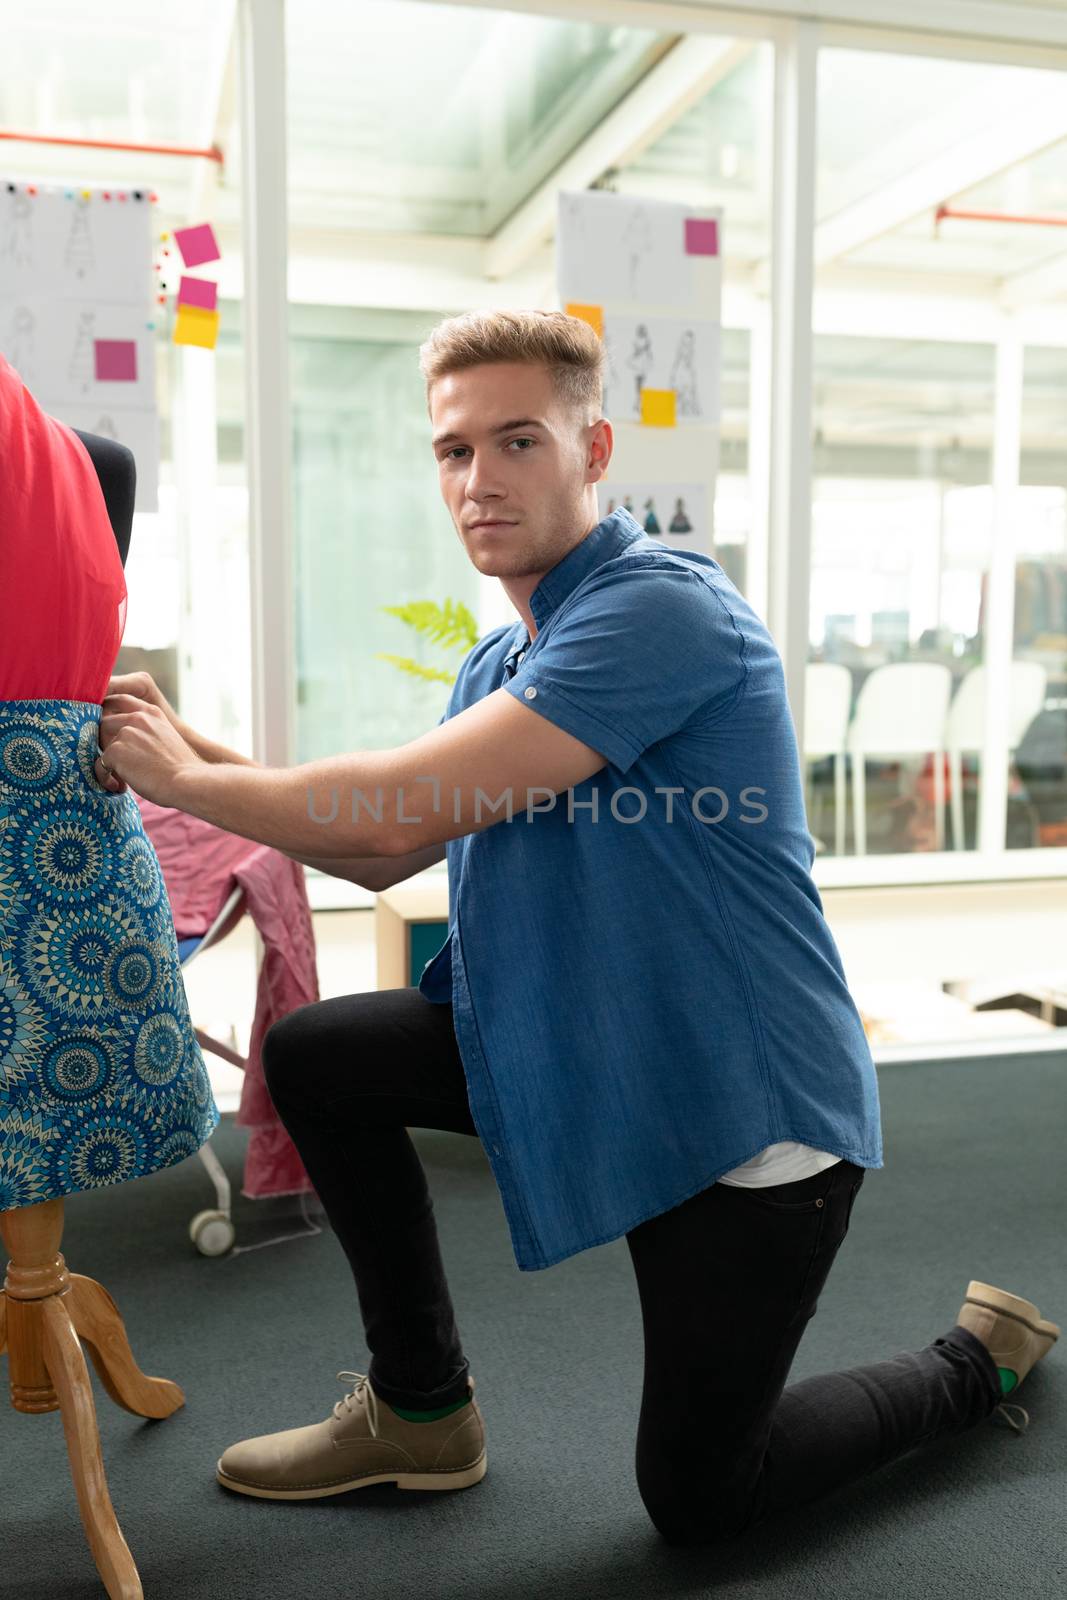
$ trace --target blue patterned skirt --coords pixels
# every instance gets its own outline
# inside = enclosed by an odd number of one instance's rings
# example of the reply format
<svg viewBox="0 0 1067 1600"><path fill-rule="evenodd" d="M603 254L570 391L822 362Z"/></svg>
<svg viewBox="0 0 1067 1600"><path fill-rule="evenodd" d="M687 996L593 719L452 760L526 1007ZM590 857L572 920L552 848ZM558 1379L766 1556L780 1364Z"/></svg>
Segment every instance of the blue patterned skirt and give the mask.
<svg viewBox="0 0 1067 1600"><path fill-rule="evenodd" d="M184 1160L207 1140L220 1119L187 1006L172 917L162 871L132 794L105 791L94 777L101 705L61 699L0 700L0 1211L136 1178Z"/></svg>

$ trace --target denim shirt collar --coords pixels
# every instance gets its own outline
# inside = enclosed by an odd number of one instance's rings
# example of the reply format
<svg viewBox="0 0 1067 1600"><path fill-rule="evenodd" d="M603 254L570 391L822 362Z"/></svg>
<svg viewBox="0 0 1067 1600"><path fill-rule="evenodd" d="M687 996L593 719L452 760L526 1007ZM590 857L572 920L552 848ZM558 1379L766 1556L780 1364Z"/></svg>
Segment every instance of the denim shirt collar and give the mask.
<svg viewBox="0 0 1067 1600"><path fill-rule="evenodd" d="M625 507L618 507L604 518L544 576L530 596L530 609L540 633L552 614L593 570L624 551L638 539L645 537L642 527ZM521 621L515 625L519 636L505 660L505 667L512 673L518 656L531 642Z"/></svg>

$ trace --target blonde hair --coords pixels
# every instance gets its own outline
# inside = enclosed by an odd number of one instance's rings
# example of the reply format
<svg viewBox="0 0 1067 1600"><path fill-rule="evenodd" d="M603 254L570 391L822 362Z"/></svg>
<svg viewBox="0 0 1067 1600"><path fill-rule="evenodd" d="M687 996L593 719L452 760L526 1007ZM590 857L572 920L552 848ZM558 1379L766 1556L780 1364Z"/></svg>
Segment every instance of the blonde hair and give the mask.
<svg viewBox="0 0 1067 1600"><path fill-rule="evenodd" d="M535 310L521 311L486 310L463 313L440 322L420 348L420 369L425 380L428 411L432 385L447 375L478 365L496 362L520 362L544 365L550 372L556 395L565 403L583 412L592 407L598 416L603 404L603 373L605 354L601 339L591 325L564 312Z"/></svg>

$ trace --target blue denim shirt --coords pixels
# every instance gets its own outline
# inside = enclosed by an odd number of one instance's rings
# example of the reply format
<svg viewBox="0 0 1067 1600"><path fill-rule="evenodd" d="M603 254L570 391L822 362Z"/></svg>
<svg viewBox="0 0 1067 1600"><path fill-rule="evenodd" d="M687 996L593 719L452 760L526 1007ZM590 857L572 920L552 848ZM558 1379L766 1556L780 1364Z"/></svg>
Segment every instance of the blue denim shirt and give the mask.
<svg viewBox="0 0 1067 1600"><path fill-rule="evenodd" d="M606 517L542 579L529 600L538 631L531 643L522 621L490 630L461 663L443 721L501 687L605 756L595 776L556 797L515 795L513 817L448 842L449 937L422 974L419 988L428 1000L451 1003L473 1117L499 1186L518 1268L536 1271L608 1240L679 1204L778 1141L794 1140L869 1168L883 1166L878 1076L810 870L816 852L806 823L800 762L780 657L766 628L714 559L651 539L621 507Z"/></svg>

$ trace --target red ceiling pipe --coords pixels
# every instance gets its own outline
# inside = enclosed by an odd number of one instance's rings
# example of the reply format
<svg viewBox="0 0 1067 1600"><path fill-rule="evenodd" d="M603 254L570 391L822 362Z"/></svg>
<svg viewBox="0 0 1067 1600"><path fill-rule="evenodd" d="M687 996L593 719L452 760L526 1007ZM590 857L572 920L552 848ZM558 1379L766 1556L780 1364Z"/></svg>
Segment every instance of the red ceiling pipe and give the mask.
<svg viewBox="0 0 1067 1600"><path fill-rule="evenodd" d="M938 223L944 218L987 221L1006 223L1031 224L1053 226L1067 226L1067 215L1035 214L1019 214L992 211L970 210L942 205L937 208L935 221Z"/></svg>
<svg viewBox="0 0 1067 1600"><path fill-rule="evenodd" d="M168 145L112 141L40 135L0 129L0 139L54 145L201 158L217 162L220 166L224 164L224 154L216 144L208 148L185 147Z"/></svg>

